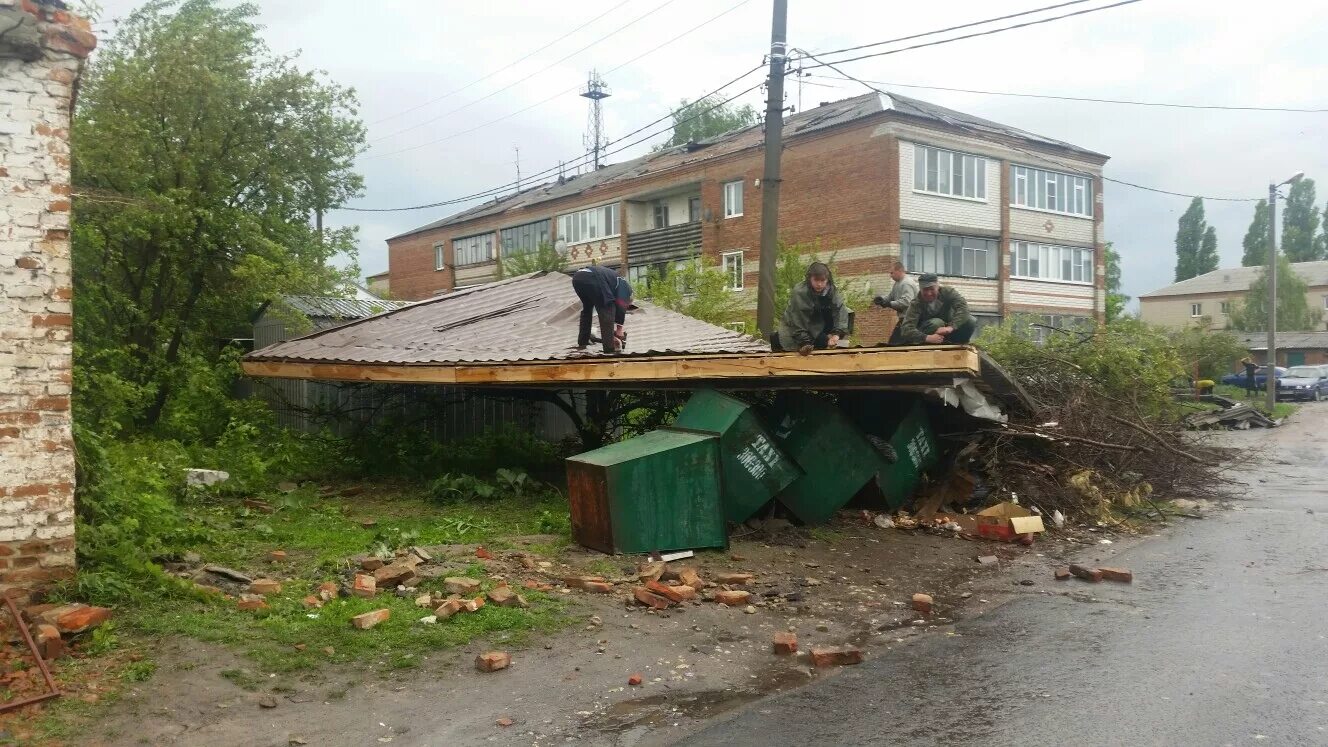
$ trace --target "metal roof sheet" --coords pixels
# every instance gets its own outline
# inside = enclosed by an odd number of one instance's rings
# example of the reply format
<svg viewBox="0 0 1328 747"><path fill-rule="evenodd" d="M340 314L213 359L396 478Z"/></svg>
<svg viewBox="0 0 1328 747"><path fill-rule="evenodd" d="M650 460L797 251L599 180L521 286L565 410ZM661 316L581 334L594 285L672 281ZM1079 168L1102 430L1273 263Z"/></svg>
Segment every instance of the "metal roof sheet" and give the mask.
<svg viewBox="0 0 1328 747"><path fill-rule="evenodd" d="M561 273L537 273L462 290L409 305L376 316L271 345L247 355L246 361L265 361L437 365L561 360L609 355L595 349L575 350L580 305L567 276ZM628 347L620 356L769 352L766 342L640 301L636 310L628 312Z"/></svg>
<svg viewBox="0 0 1328 747"><path fill-rule="evenodd" d="M312 319L322 318L335 319L359 319L406 306L409 302L362 298L347 298L297 295L284 295L281 300L285 305Z"/></svg>
<svg viewBox="0 0 1328 747"><path fill-rule="evenodd" d="M1328 349L1328 331L1307 331L1303 332L1279 332L1276 336L1276 343L1279 350L1288 349ZM1238 336L1250 351L1267 350L1267 332L1239 334Z"/></svg>
<svg viewBox="0 0 1328 747"><path fill-rule="evenodd" d="M1263 266L1252 266L1217 270L1167 286L1142 295L1141 299L1181 295L1226 292L1246 292L1250 285L1263 271ZM1297 275L1311 287L1328 286L1328 261L1313 261L1290 264Z"/></svg>

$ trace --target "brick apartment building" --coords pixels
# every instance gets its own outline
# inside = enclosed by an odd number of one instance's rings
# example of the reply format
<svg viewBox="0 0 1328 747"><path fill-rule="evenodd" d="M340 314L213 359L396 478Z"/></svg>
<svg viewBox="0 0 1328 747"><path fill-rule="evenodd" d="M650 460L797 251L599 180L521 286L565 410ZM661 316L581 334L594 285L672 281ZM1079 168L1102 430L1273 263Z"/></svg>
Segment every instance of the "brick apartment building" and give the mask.
<svg viewBox="0 0 1328 747"><path fill-rule="evenodd" d="M786 119L779 226L782 242L819 245L822 257L833 254L839 276L862 279L875 294L888 292L890 264L902 258L911 273L936 272L966 295L981 322L994 322L1013 314L1031 314L1054 327L1100 317L1105 306L1101 174L1108 156L907 97L873 93L816 107ZM730 274L732 287L754 309L758 273L763 151L760 125L705 141L677 146L496 199L389 239L389 282L394 298L417 299L497 278L499 257L528 251L547 241L566 254L569 268L587 265L593 257L641 284L652 269L662 271L703 254ZM886 338L895 314L874 308L857 310L857 334L865 344Z"/></svg>

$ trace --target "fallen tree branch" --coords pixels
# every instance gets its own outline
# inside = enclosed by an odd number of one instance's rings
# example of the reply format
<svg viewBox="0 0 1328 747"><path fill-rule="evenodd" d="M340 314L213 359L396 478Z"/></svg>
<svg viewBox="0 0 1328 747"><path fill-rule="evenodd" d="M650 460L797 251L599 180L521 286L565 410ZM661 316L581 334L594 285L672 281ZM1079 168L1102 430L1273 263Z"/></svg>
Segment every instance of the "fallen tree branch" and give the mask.
<svg viewBox="0 0 1328 747"><path fill-rule="evenodd" d="M1110 413L1105 413L1109 419L1133 429L1147 437L1171 453L1185 458L1193 462L1201 464L1205 462L1200 457L1172 446L1164 439L1148 429L1134 422Z"/></svg>

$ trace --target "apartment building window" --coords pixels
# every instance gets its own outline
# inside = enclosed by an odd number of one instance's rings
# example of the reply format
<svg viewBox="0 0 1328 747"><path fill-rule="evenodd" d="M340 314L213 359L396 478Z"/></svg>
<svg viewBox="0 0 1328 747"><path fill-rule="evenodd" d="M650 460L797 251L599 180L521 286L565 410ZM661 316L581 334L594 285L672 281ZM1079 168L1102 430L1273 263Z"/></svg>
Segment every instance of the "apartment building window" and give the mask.
<svg viewBox="0 0 1328 747"><path fill-rule="evenodd" d="M466 237L453 239L454 259L455 265L461 266L485 263L493 260L493 233L487 233Z"/></svg>
<svg viewBox="0 0 1328 747"><path fill-rule="evenodd" d="M1093 217L1091 178L1050 171L1024 166L1011 165L1012 205L1086 217Z"/></svg>
<svg viewBox="0 0 1328 747"><path fill-rule="evenodd" d="M1323 306L1326 311L1328 311L1328 295L1323 296Z"/></svg>
<svg viewBox="0 0 1328 747"><path fill-rule="evenodd" d="M674 272L697 264L698 259L681 259L647 264L631 264L628 269L627 278L637 293L646 298L651 297L654 287L661 282L672 282L676 286L681 280ZM682 288L685 293L688 289Z"/></svg>
<svg viewBox="0 0 1328 747"><path fill-rule="evenodd" d="M1191 303L1190 308L1190 313L1191 317L1198 317L1202 316L1202 303Z"/></svg>
<svg viewBox="0 0 1328 747"><path fill-rule="evenodd" d="M944 275L987 278L997 278L998 252L998 242L993 239L957 236L924 232L902 231L901 236L901 249L902 261L909 272L916 274L933 273Z"/></svg>
<svg viewBox="0 0 1328 747"><path fill-rule="evenodd" d="M669 224L669 208L668 204L662 201L655 201L653 204L653 228L666 228Z"/></svg>
<svg viewBox="0 0 1328 747"><path fill-rule="evenodd" d="M1220 309L1221 313L1225 315L1230 313L1230 301L1221 301L1220 304Z"/></svg>
<svg viewBox="0 0 1328 747"><path fill-rule="evenodd" d="M724 209L724 218L730 218L738 217L743 215L743 180L729 181L723 185Z"/></svg>
<svg viewBox="0 0 1328 747"><path fill-rule="evenodd" d="M688 201L688 222L699 222L702 218L702 205L700 197L691 197Z"/></svg>
<svg viewBox="0 0 1328 747"><path fill-rule="evenodd" d="M744 286L743 283L743 251L737 251L722 254L721 258L722 262L722 268L728 279L728 288L732 290L742 290Z"/></svg>
<svg viewBox="0 0 1328 747"><path fill-rule="evenodd" d="M434 244L435 258L435 270L442 270L446 268L445 259L445 244L441 242Z"/></svg>
<svg viewBox="0 0 1328 747"><path fill-rule="evenodd" d="M540 245L550 243L551 220L547 219L536 221L500 230L500 246L504 257L527 253L536 251Z"/></svg>
<svg viewBox="0 0 1328 747"><path fill-rule="evenodd" d="M558 235L568 243L573 244L619 236L618 211L616 203L598 207L558 216Z"/></svg>
<svg viewBox="0 0 1328 747"><path fill-rule="evenodd" d="M1015 277L1079 283L1093 283L1093 253L1091 249L1060 246L1019 241L1012 243L1012 273Z"/></svg>
<svg viewBox="0 0 1328 747"><path fill-rule="evenodd" d="M986 200L985 181L986 158L979 157L922 145L915 145L914 174L914 190L918 191L981 200Z"/></svg>

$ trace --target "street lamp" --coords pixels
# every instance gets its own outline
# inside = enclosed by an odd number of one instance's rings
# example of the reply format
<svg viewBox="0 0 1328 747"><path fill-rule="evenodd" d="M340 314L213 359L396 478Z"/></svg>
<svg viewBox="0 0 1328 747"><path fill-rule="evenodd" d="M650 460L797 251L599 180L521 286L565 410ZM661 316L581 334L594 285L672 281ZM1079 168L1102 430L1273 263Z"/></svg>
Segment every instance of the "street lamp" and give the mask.
<svg viewBox="0 0 1328 747"><path fill-rule="evenodd" d="M1269 294L1267 320L1267 366L1266 386L1267 406L1271 417L1276 403L1276 370L1277 290L1276 207L1279 187L1299 182L1304 176L1304 171L1298 172L1288 179L1278 184L1270 183L1268 204L1269 210L1269 247L1267 276Z"/></svg>

